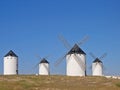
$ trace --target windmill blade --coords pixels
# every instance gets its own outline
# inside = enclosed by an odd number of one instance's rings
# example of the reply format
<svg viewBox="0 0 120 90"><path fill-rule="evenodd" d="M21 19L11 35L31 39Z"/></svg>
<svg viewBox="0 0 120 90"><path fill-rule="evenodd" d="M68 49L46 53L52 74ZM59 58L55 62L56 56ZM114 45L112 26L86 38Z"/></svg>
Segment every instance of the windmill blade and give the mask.
<svg viewBox="0 0 120 90"><path fill-rule="evenodd" d="M98 63L97 61L95 65L93 72L95 70Z"/></svg>
<svg viewBox="0 0 120 90"><path fill-rule="evenodd" d="M74 57L74 58L82 69L85 70L85 66L82 61L83 60L79 60L82 58L79 58L76 54L72 56Z"/></svg>
<svg viewBox="0 0 120 90"><path fill-rule="evenodd" d="M106 70L106 68L103 64L103 70Z"/></svg>
<svg viewBox="0 0 120 90"><path fill-rule="evenodd" d="M50 57L50 55L46 56L43 58L42 59L39 55L35 55L40 59L39 63L38 63L34 66L37 67L39 65L40 61L49 57Z"/></svg>
<svg viewBox="0 0 120 90"><path fill-rule="evenodd" d="M34 71L35 71L39 64L37 64L35 65L25 72L27 72L29 74Z"/></svg>
<svg viewBox="0 0 120 90"><path fill-rule="evenodd" d="M98 64L98 62L96 62L95 69Z"/></svg>
<svg viewBox="0 0 120 90"><path fill-rule="evenodd" d="M84 63L81 59L81 57L78 57L76 54L76 56L80 62L85 69L85 64ZM79 59L80 59L81 60L79 60Z"/></svg>
<svg viewBox="0 0 120 90"><path fill-rule="evenodd" d="M65 48L67 48L69 51L71 48L71 46L67 41L62 35L59 35L58 37L63 44L64 44Z"/></svg>
<svg viewBox="0 0 120 90"><path fill-rule="evenodd" d="M52 55L48 55L44 57L46 59L50 57Z"/></svg>
<svg viewBox="0 0 120 90"><path fill-rule="evenodd" d="M31 69L33 69L37 68L39 64L42 59L39 55L36 55L37 58L41 60Z"/></svg>
<svg viewBox="0 0 120 90"><path fill-rule="evenodd" d="M36 55L37 58L41 60L42 58L38 55Z"/></svg>
<svg viewBox="0 0 120 90"><path fill-rule="evenodd" d="M74 57L75 59L77 63L78 63L82 70L86 70L84 68L86 67L84 66L82 61L80 60L75 56Z"/></svg>
<svg viewBox="0 0 120 90"><path fill-rule="evenodd" d="M43 64L47 72L48 68L45 63Z"/></svg>
<svg viewBox="0 0 120 90"><path fill-rule="evenodd" d="M98 59L102 59L107 56L107 53L105 53Z"/></svg>
<svg viewBox="0 0 120 90"><path fill-rule="evenodd" d="M108 72L107 68L103 65L103 74L108 74Z"/></svg>
<svg viewBox="0 0 120 90"><path fill-rule="evenodd" d="M92 52L89 53L93 59L97 59L96 58Z"/></svg>
<svg viewBox="0 0 120 90"><path fill-rule="evenodd" d="M99 63L100 62L96 62L96 64L94 68L95 70L96 67ZM102 70L104 67L102 63L102 65Z"/></svg>
<svg viewBox="0 0 120 90"><path fill-rule="evenodd" d="M42 59L39 55L36 55L37 58L41 60L33 67L33 69L37 67Z"/></svg>
<svg viewBox="0 0 120 90"><path fill-rule="evenodd" d="M38 55L36 55L37 58L41 60L43 59ZM48 55L44 57L46 59L50 57L52 55Z"/></svg>
<svg viewBox="0 0 120 90"><path fill-rule="evenodd" d="M79 46L87 41L89 38L88 36L85 36L81 41L77 43Z"/></svg>
<svg viewBox="0 0 120 90"><path fill-rule="evenodd" d="M65 55L61 57L55 62L54 66L57 66L65 59L66 55L65 53Z"/></svg>
<svg viewBox="0 0 120 90"><path fill-rule="evenodd" d="M36 64L32 69L34 69L38 67L40 62Z"/></svg>

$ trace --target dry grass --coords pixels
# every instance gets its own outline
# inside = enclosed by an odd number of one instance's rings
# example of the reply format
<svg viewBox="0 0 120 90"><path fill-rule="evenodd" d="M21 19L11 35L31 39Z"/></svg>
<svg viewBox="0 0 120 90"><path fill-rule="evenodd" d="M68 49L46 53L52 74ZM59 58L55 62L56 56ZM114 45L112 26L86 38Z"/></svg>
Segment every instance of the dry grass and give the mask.
<svg viewBox="0 0 120 90"><path fill-rule="evenodd" d="M75 77L59 76L36 76L30 75L32 76L25 75L21 75L19 76L0 76L0 90L108 90L106 89L113 90L120 90L120 80L110 79L109 79L102 77Z"/></svg>

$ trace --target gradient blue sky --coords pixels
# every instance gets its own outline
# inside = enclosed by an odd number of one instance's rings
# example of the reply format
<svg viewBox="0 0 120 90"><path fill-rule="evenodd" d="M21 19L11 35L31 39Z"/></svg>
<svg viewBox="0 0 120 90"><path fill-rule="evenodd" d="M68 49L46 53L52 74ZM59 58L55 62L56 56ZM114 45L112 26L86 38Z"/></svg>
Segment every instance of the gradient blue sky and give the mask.
<svg viewBox="0 0 120 90"><path fill-rule="evenodd" d="M120 0L0 0L0 56L0 61L1 59L0 68L0 74L4 73L3 72L3 57L9 50L13 50L19 57L19 73L22 74L34 73L38 73L38 68L34 69L31 68L39 62L39 58L35 57L38 55L42 57L49 55L48 61L50 62L51 72L51 74L65 74L65 59L58 67L54 67L54 62L65 53L68 52L68 51L60 41L58 38L59 33L60 34L64 36L72 46L76 43L80 41L83 37L87 35L89 36L89 40L87 42L80 46L86 53L87 54L87 73L91 75L91 71L88 67L90 67L92 63L93 59L89 54L89 52L93 52L96 56L100 57L103 53L107 52L107 57L104 58L103 61L105 68L105 74L116 75L120 75L120 4Z"/></svg>

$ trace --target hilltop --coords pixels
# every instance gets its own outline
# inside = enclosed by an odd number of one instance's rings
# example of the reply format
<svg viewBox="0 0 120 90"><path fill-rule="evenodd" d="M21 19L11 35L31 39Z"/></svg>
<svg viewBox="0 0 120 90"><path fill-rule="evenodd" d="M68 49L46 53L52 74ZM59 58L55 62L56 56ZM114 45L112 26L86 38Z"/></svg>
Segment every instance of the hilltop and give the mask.
<svg viewBox="0 0 120 90"><path fill-rule="evenodd" d="M60 76L55 75L51 76L43 76L27 75L19 75L17 76L0 76L0 90L108 90L106 89L113 90L120 90L120 80L112 79L113 78L108 79L104 77L93 77L89 76L85 77L76 77Z"/></svg>

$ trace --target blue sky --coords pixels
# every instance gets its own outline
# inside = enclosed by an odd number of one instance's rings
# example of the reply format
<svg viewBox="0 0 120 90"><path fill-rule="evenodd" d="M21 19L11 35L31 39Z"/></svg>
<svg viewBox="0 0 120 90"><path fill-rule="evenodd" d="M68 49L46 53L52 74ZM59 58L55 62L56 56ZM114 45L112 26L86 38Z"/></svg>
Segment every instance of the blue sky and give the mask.
<svg viewBox="0 0 120 90"><path fill-rule="evenodd" d="M87 35L89 36L89 40L82 45L80 47L86 52L87 56L87 73L91 75L91 70L88 68L91 66L93 59L89 54L91 52L95 54L95 56L99 57L106 52L108 56L103 59L103 63L105 68L105 74L116 75L120 75L120 64L119 66L120 60L120 40L119 42L120 36L120 4L119 6L120 1L118 0L62 0L43 0L45 1L39 0L0 0L0 56L1 61L0 66L0 74L4 73L3 72L3 57L8 51L12 49L19 57L19 73L22 74L34 73L38 73L38 68L34 69L31 67L34 67L39 61L39 57L38 59L37 55L44 57L50 55L48 59L49 63L50 61L51 74L65 74L65 59L58 67L54 67L54 64L57 59L62 56L67 52L69 51L64 46L58 38L58 35L63 35L66 39L71 45L72 47L75 43L80 42L80 41L83 37Z"/></svg>

